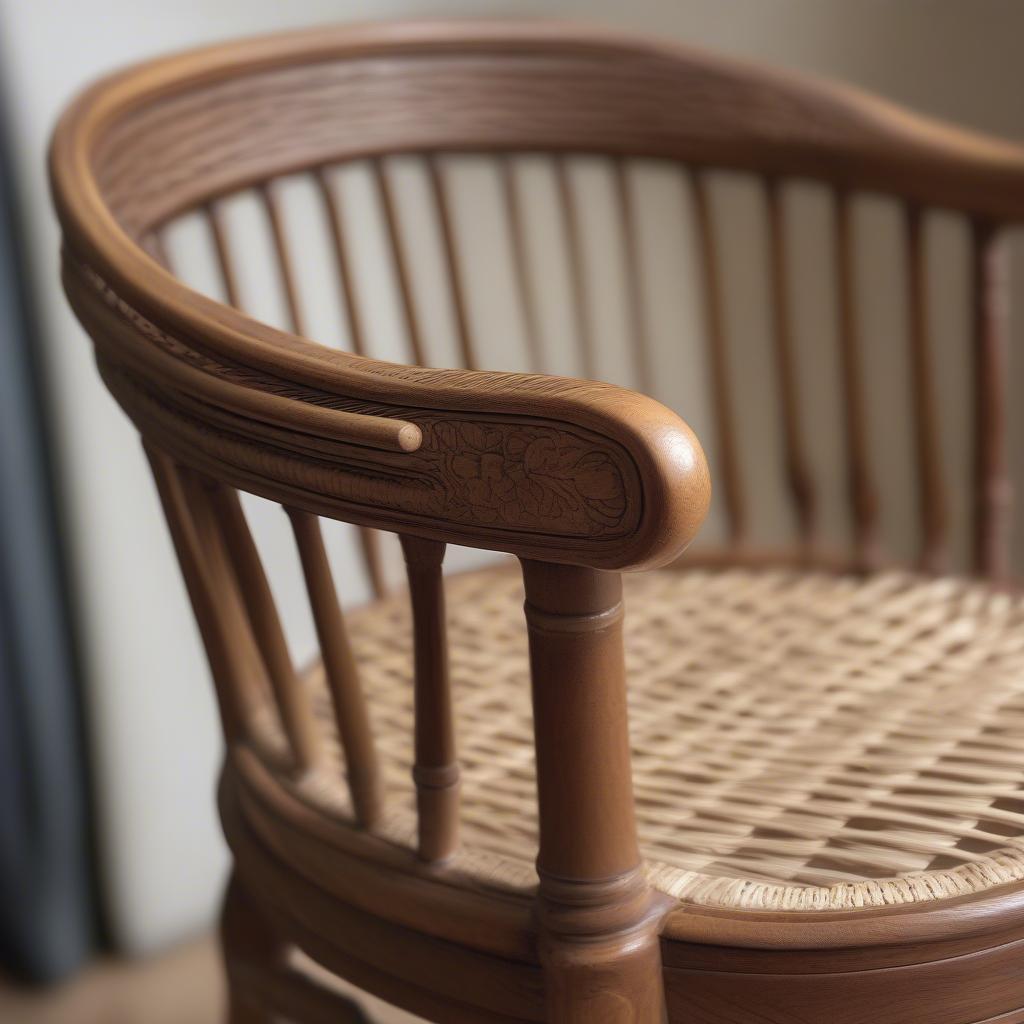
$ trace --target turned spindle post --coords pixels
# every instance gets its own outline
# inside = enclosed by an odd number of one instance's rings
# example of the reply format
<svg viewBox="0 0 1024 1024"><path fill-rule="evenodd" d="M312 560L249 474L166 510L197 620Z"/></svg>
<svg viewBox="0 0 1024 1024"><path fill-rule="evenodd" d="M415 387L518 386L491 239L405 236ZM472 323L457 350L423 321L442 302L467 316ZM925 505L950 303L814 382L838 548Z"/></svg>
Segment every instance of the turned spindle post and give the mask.
<svg viewBox="0 0 1024 1024"><path fill-rule="evenodd" d="M623 657L621 577L615 573L529 561L523 561L536 743L540 839L538 859L541 955L545 976L549 1019L557 1024L660 1024L665 1018L658 926L664 901L647 886L636 836Z"/></svg>
<svg viewBox="0 0 1024 1024"><path fill-rule="evenodd" d="M417 795L418 827L418 853L421 859L431 862L447 859L455 851L458 841L459 771L449 679L442 564L446 545L439 542L403 535L401 541L407 568L412 609L414 641L415 761L413 772Z"/></svg>

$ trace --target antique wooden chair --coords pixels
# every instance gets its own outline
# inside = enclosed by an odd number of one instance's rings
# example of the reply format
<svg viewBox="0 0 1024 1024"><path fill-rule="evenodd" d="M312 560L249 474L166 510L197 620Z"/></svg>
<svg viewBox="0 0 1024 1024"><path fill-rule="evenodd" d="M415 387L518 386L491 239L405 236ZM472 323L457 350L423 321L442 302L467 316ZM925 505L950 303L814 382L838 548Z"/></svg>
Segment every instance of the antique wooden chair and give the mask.
<svg viewBox="0 0 1024 1024"><path fill-rule="evenodd" d="M222 925L234 1021L360 1019L331 988L330 973L432 1021L1018 1023L1024 1010L1024 604L1009 582L1006 338L1000 309L999 228L1024 216L1024 150L932 123L850 90L601 31L546 25L440 23L326 29L228 45L148 63L100 81L73 104L54 135L51 168L68 298L94 341L101 377L142 434L215 680L228 748L218 799L236 865ZM664 405L666 328L647 300L662 261L650 251L651 214L639 176L652 167L690 212L706 329L708 442L726 538L680 559L710 505L708 461L689 427ZM857 206L865 192L891 197L906 328L886 352L907 371L897 424L912 448L913 559L887 555L886 514L894 499L878 470L877 391L868 383ZM816 181L829 241L816 269L833 290L841 456L816 469L809 403L825 385L804 375L795 306L811 285L794 271L791 182ZM768 375L739 366L714 184L720 172L747 175L763 222ZM239 491L281 504L290 518L322 653L312 668L297 670ZM935 216L958 223L972 319L962 402L942 401L928 241ZM317 198L350 352L305 340L308 232L290 226L285 185L302 178ZM291 326L281 331L245 314L241 275L254 250L234 237L225 211L240 194L261 205ZM497 232L507 252L502 330L514 319L535 373L490 372L476 246ZM379 309L353 222L369 195L381 213L377 248L391 259L409 366L373 358ZM320 520L355 523L381 598L343 616ZM184 217L206 224L224 302L200 293L166 239ZM616 353L637 391L600 383L610 287L595 278L594 251L617 260L625 318ZM792 518L791 540L757 544L762 518L749 460L777 468ZM735 388L756 375L780 422L777 458L766 451ZM442 579L446 543L516 555L503 563ZM828 543L822 474L837 466L850 543ZM461 159L489 168L491 213L466 214ZM411 239L409 166L438 243L428 259ZM597 240L577 161L599 168L609 216ZM379 531L400 537L409 585L389 590ZM543 260L561 265L566 331L553 329ZM530 214L525 164L546 169L550 216ZM424 308L444 306L448 357L430 354ZM974 411L957 441L966 482L956 483L946 443L957 407ZM954 573L957 521L972 531L970 570ZM337 169L359 170L365 201L354 206ZM542 374L571 351L581 380ZM677 232L667 207L652 219Z"/></svg>

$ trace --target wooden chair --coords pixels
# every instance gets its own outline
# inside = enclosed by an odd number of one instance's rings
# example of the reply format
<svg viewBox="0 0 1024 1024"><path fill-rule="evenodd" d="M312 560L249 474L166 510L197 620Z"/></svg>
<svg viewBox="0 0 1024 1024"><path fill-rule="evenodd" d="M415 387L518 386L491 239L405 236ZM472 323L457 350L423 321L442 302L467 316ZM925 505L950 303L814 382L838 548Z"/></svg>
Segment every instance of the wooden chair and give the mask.
<svg viewBox="0 0 1024 1024"><path fill-rule="evenodd" d="M1002 1022L1024 1022L1024 603L1010 584L1006 356L999 264L1001 226L1024 216L1024 151L913 116L851 90L596 30L542 24L438 23L326 29L226 45L144 64L99 82L74 103L55 133L50 171L63 233L63 285L94 343L101 377L141 433L212 668L228 746L219 803L236 866L223 917L233 1021L360 1019L295 950L386 1001L439 1022ZM545 163L554 183L573 331L554 348L579 347L580 377L600 376L588 207L572 170L579 153L603 158L613 206L637 392L588 380L485 370L468 246L484 222L460 223L451 154L478 154L495 170L518 317L537 369L551 364L517 153ZM709 509L709 473L702 447L679 416L648 396L665 378L645 291L650 277L633 168L646 160L677 181L693 213L704 299L716 486L728 532L723 546L679 559ZM761 440L744 427L711 184L720 170L746 173L762 192L769 275L771 360L795 542L757 547L759 512L743 467ZM909 386L902 419L914 449L918 558L900 568L885 552L884 510L891 498L878 479L857 280L855 203L863 192L893 196L900 221ZM786 194L791 179L818 181L828 212L835 287L848 551L829 555L797 344ZM973 455L968 491L947 480L925 241L933 207L961 215L972 280ZM344 198L331 173L358 164L381 204L411 365L374 360L373 315ZM290 518L323 656L308 670L296 669L238 491L280 503ZM351 353L305 341L304 280L278 183L298 175L313 183L329 233ZM264 205L292 330L277 330L241 313L239 271L252 253L231 236L224 205L242 191ZM166 231L183 216L204 218L219 261L224 303L196 292L167 270ZM381 599L343 616L319 520L355 523ZM417 164L440 239L440 257L427 267L444 286L425 293L391 160L398 153ZM448 304L459 369L428 369L423 297ZM520 561L442 579L446 543L504 552ZM959 498L971 502L972 572L946 576ZM399 535L409 583L387 596L378 530ZM622 571L629 609L624 660Z"/></svg>

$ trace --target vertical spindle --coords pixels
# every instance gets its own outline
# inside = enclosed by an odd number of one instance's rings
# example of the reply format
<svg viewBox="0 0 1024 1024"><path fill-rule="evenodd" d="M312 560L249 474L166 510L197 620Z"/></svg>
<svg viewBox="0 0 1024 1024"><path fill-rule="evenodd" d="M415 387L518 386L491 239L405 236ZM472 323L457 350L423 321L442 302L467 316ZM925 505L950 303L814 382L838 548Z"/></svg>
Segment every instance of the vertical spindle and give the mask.
<svg viewBox="0 0 1024 1024"><path fill-rule="evenodd" d="M416 785L419 833L418 852L422 859L432 862L446 859L455 851L458 841L459 766L456 757L456 745L449 677L442 564L445 550L444 543L402 535L401 542L408 572L413 622L414 641L415 763L412 774Z"/></svg>
<svg viewBox="0 0 1024 1024"><path fill-rule="evenodd" d="M703 172L695 171L691 176L697 236L700 254L714 411L720 465L717 477L725 506L730 537L733 544L739 546L748 541L748 522L738 458L734 409L730 381L728 342L725 322L724 301L718 250L708 186Z"/></svg>
<svg viewBox="0 0 1024 1024"><path fill-rule="evenodd" d="M402 241L398 223L398 212L390 179L380 158L376 158L369 162L380 198L398 286L407 334L414 362L421 366L427 365L421 329L418 321L412 287L411 272Z"/></svg>
<svg viewBox="0 0 1024 1024"><path fill-rule="evenodd" d="M148 233L142 240L142 248L165 269L171 270L170 258L162 234L158 228Z"/></svg>
<svg viewBox="0 0 1024 1024"><path fill-rule="evenodd" d="M346 762L348 782L357 822L369 828L378 820L380 809L377 763L370 724L357 671L317 517L295 508L287 508L300 557L337 727Z"/></svg>
<svg viewBox="0 0 1024 1024"><path fill-rule="evenodd" d="M906 204L905 211L908 332L912 396L914 415L914 438L919 478L920 510L923 540L919 563L924 572L939 573L946 567L947 517L945 490L943 485L939 425L929 338L926 251L922 210L915 204Z"/></svg>
<svg viewBox="0 0 1024 1024"><path fill-rule="evenodd" d="M341 303L344 309L353 352L361 356L367 355L363 323L348 251L342 206L323 168L319 168L312 174L321 199L337 266ZM380 543L380 533L372 528L361 526L358 530L361 554L374 594L379 598L385 595L388 589Z"/></svg>
<svg viewBox="0 0 1024 1024"><path fill-rule="evenodd" d="M160 450L144 441L144 446L207 655L214 682L226 739L230 743L244 738L250 721L260 706L259 676L245 660L245 630L241 628L242 616L231 591L217 577L224 569L205 523L197 522L193 505L193 488L187 487L185 480L186 471Z"/></svg>
<svg viewBox="0 0 1024 1024"><path fill-rule="evenodd" d="M240 591L275 697L285 731L298 766L302 771L311 768L318 762L320 744L308 694L304 691L296 674L271 590L259 554L237 494L232 488L214 483L210 488L214 506L219 515L227 551L239 584Z"/></svg>
<svg viewBox="0 0 1024 1024"><path fill-rule="evenodd" d="M787 479L794 506L802 550L808 558L819 540L816 495L805 450L796 362L793 343L784 206L779 182L772 177L764 180L768 227L769 271L772 316L771 324L781 405Z"/></svg>
<svg viewBox="0 0 1024 1024"><path fill-rule="evenodd" d="M544 361L540 338L536 298L529 269L525 227L511 157L503 156L499 162L506 219L509 229L512 251L512 263L516 290L522 312L531 369L535 372L543 372Z"/></svg>
<svg viewBox="0 0 1024 1024"><path fill-rule="evenodd" d="M339 291L353 352L361 356L367 355L364 330L345 233L345 220L341 204L327 176L327 171L322 167L312 173L321 200L337 267Z"/></svg>
<svg viewBox="0 0 1024 1024"><path fill-rule="evenodd" d="M637 371L639 389L649 395L653 395L655 383L650 357L648 329L642 282L639 230L633 198L628 176L628 168L624 158L617 158L613 162L616 194L620 226L624 247L627 307L631 334L631 348L634 354Z"/></svg>
<svg viewBox="0 0 1024 1024"><path fill-rule="evenodd" d="M856 564L860 570L866 571L878 566L880 559L878 525L878 500L870 464L868 431L855 280L855 263L851 197L844 191L835 191L833 195L833 217L838 309L839 352L842 378L846 439L848 489L852 510Z"/></svg>
<svg viewBox="0 0 1024 1024"><path fill-rule="evenodd" d="M229 240L227 236L227 229L220 204L214 202L205 205L204 210L214 243L215 252L223 289L229 305L241 309L240 293Z"/></svg>
<svg viewBox="0 0 1024 1024"><path fill-rule="evenodd" d="M974 571L996 581L1004 581L1009 574L1010 520L1012 489L1008 468L1006 396L1008 355L1007 348L1005 257L996 225L978 220L972 226L973 328L975 449L974 462Z"/></svg>
<svg viewBox="0 0 1024 1024"><path fill-rule="evenodd" d="M593 379L596 375L596 366L593 348L593 341L582 239L577 208L569 173L567 158L560 156L555 158L555 171L564 231L567 246L571 294L583 377Z"/></svg>
<svg viewBox="0 0 1024 1024"><path fill-rule="evenodd" d="M437 156L432 154L426 158L427 171L440 225L442 245L459 347L464 367L468 369L478 369L479 365L471 336L465 292L458 263L454 222L447 190Z"/></svg>
<svg viewBox="0 0 1024 1024"><path fill-rule="evenodd" d="M289 328L294 334L305 335L306 331L300 303L297 282L278 194L274 182L258 185L258 192L262 199L270 224L274 251L285 295L289 319Z"/></svg>

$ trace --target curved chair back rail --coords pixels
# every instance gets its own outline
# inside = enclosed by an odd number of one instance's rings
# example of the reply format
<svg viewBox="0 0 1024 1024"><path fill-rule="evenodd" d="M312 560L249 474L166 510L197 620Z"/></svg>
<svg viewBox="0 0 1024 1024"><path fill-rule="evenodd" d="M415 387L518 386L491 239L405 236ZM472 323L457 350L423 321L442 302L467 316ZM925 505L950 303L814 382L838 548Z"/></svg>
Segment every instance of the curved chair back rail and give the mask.
<svg viewBox="0 0 1024 1024"><path fill-rule="evenodd" d="M858 92L650 42L551 24L439 23L339 28L221 46L132 68L95 84L68 110L53 139L50 176L62 228L64 289L93 341L102 378L142 434L214 676L227 738L244 747L267 707L279 718L296 774L322 766L322 747L237 490L280 502L288 514L310 600L356 824L371 831L384 816L372 732L318 520L321 515L359 525L366 564L379 592L384 586L376 529L399 533L408 576L414 629L415 768L421 861L440 866L458 846L459 774L447 661L442 563L449 542L506 552L521 558L527 598L540 817L539 956L550 1019L660 1021L666 1009L657 932L669 903L647 887L637 846L626 723L620 570L657 567L675 559L698 531L711 499L707 461L693 432L672 410L640 393L600 382L548 375L515 154L543 154L552 168L567 263L568 298L583 376L599 376L583 205L571 171L576 154L600 155L609 168L629 317L628 353L640 391L656 391L658 380L632 160L667 161L692 204L706 321L708 382L730 559L750 548L753 515L740 450L754 441L739 428L711 174L724 169L754 174L766 220L772 384L779 394L785 475L803 562L822 565L820 487L810 466L794 332L785 189L791 179L813 179L828 191L836 301L845 487L857 570L884 562L856 279L854 196L881 191L900 203L908 321L907 340L921 570L940 571L949 561L950 484L945 480L927 293L926 220L932 207L958 211L970 226L974 408L972 569L997 582L1009 575L1009 495L1000 227L1024 219L1024 150L920 119ZM446 154L486 154L497 169L516 297L534 373L485 371ZM376 360L344 205L329 172L356 163L366 169L381 207L412 366ZM420 159L441 243L441 266L460 368L431 369L402 209L388 161L398 153ZM278 184L298 174L315 190L331 245L352 353L309 342L308 313ZM223 214L226 202L250 191L266 216L290 330L278 330L245 315L239 286L240 248ZM202 218L215 250L224 304L190 289L172 273L165 232L186 214Z"/></svg>

